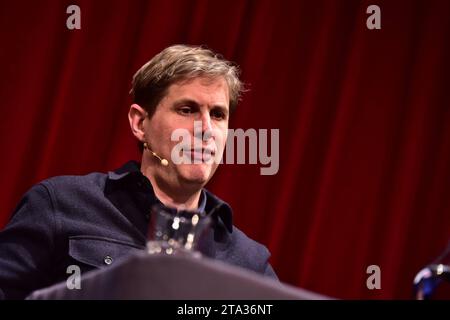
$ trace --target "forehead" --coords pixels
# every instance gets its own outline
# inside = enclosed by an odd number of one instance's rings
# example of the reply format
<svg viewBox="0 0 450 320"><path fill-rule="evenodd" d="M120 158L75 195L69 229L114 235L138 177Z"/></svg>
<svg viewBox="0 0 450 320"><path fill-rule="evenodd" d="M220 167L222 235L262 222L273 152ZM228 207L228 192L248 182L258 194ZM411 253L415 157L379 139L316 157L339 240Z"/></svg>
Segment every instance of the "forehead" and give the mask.
<svg viewBox="0 0 450 320"><path fill-rule="evenodd" d="M191 99L203 105L204 104L210 105L219 104L225 107L229 107L229 89L226 80L222 77L208 78L210 77L198 77L191 79L179 81L169 86L167 94L165 98L170 101L182 99Z"/></svg>

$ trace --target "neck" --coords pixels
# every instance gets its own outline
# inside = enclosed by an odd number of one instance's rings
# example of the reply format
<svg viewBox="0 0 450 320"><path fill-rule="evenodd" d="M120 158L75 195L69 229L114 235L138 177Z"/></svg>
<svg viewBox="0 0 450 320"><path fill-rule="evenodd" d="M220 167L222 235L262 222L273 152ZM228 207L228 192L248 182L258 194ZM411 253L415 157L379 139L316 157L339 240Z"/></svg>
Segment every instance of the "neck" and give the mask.
<svg viewBox="0 0 450 320"><path fill-rule="evenodd" d="M150 181L157 198L166 206L178 209L191 210L197 210L202 188L198 185L185 184L180 182L171 184L167 182L167 179L162 178L152 170L150 166L146 167L141 165L141 171Z"/></svg>
<svg viewBox="0 0 450 320"><path fill-rule="evenodd" d="M170 186L164 186L164 183L158 182L158 179L148 177L153 187L156 196L164 205L181 210L181 209L188 210L194 210L198 209L198 205L201 193L201 189L194 192L178 192L175 190L171 190Z"/></svg>

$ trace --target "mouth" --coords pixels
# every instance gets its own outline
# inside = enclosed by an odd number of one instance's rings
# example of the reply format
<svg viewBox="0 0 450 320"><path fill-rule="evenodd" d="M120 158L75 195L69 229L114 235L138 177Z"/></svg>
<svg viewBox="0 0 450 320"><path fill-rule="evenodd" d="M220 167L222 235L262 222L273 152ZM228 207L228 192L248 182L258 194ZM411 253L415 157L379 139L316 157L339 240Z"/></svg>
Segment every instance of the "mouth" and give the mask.
<svg viewBox="0 0 450 320"><path fill-rule="evenodd" d="M215 157L216 152L214 149L210 148L192 148L190 149L185 151L190 159L197 162L204 162L209 161Z"/></svg>

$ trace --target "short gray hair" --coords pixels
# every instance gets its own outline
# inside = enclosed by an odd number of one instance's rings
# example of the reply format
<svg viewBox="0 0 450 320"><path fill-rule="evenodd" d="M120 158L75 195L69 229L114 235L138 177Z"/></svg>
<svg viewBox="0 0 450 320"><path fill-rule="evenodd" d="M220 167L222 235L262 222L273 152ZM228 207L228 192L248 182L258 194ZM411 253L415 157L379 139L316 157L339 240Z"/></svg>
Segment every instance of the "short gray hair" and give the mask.
<svg viewBox="0 0 450 320"><path fill-rule="evenodd" d="M152 116L157 106L163 97L167 94L167 90L170 85L176 82L203 76L212 78L223 77L226 81L228 85L230 98L230 111L234 111L244 89L243 83L239 79L240 72L238 66L229 61L225 60L222 56L204 47L199 46L177 45L173 45L160 52L138 70L133 77L131 93L133 97L133 102L142 106Z"/></svg>

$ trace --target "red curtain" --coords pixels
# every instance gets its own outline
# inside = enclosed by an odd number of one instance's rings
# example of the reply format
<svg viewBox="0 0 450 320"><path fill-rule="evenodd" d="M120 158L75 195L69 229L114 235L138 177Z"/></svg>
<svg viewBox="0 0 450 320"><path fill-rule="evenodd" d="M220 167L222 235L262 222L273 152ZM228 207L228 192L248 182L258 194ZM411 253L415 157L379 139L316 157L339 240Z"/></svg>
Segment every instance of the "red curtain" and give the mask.
<svg viewBox="0 0 450 320"><path fill-rule="evenodd" d="M449 75L450 71L450 1L181 1L29 1L3 0L0 4L0 51L1 75L0 162L2 171L0 226L4 225L21 196L31 185L50 176L112 170L130 159L140 159L127 122L130 82L135 71L152 56L167 46L175 43L204 44L241 66L243 79L250 87L231 122L232 128L280 129L280 168L276 175L260 176L260 165L223 165L207 187L234 207L236 224L250 236L268 246L273 255L271 261L282 281L337 298L410 298L413 277L419 269L430 262L444 250L450 234L450 125ZM381 8L381 30L368 30L366 7L375 3ZM81 30L68 30L66 7L77 4L81 10ZM381 269L381 289L369 290L366 285L367 268L375 264Z"/></svg>

